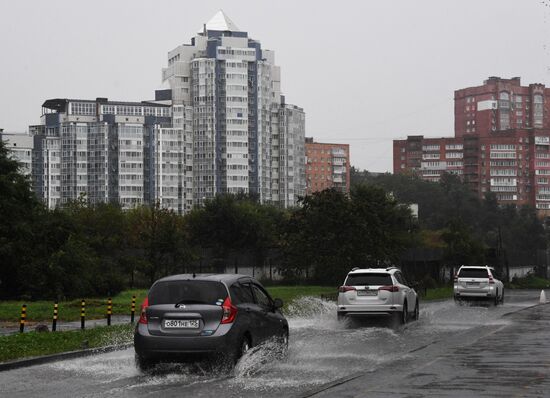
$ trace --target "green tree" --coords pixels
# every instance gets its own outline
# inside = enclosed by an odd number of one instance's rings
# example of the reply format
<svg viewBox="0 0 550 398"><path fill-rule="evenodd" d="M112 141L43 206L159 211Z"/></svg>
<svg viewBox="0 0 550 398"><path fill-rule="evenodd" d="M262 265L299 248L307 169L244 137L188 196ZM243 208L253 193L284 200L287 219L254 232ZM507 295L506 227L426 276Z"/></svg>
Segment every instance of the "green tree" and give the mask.
<svg viewBox="0 0 550 398"><path fill-rule="evenodd" d="M31 191L29 179L22 174L19 163L11 157L11 152L0 139L0 257L1 261L0 270L0 298L13 297L23 294L28 277L21 265L28 264L32 261L32 243L35 232L34 227L36 220L40 218L43 213L43 207Z"/></svg>

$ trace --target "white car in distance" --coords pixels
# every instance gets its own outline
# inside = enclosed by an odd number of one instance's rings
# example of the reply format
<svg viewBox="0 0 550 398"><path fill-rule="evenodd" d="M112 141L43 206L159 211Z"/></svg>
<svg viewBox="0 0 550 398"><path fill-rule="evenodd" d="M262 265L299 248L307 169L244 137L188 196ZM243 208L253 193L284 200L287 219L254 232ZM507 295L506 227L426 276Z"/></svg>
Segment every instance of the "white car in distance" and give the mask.
<svg viewBox="0 0 550 398"><path fill-rule="evenodd" d="M473 300L478 299L491 300L496 305L504 301L504 287L503 283L495 277L495 270L487 266L461 266L454 278L454 297L455 301L460 302L464 300Z"/></svg>

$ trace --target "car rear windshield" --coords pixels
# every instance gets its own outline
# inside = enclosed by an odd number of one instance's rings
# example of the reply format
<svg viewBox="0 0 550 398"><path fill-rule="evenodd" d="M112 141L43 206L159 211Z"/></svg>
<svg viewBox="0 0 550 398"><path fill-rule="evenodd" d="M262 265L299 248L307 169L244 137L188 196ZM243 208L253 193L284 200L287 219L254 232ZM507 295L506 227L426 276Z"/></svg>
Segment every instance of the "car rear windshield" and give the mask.
<svg viewBox="0 0 550 398"><path fill-rule="evenodd" d="M487 269L483 268L464 268L459 271L458 277L463 278L488 278L488 273Z"/></svg>
<svg viewBox="0 0 550 398"><path fill-rule="evenodd" d="M390 274L382 273L366 273L360 274L357 273L348 275L346 282L346 286L371 286L392 285L392 280Z"/></svg>
<svg viewBox="0 0 550 398"><path fill-rule="evenodd" d="M222 283L213 281L203 281L185 280L183 281L168 281L155 284L148 295L150 305L167 304L216 304L221 305L227 296L227 289Z"/></svg>

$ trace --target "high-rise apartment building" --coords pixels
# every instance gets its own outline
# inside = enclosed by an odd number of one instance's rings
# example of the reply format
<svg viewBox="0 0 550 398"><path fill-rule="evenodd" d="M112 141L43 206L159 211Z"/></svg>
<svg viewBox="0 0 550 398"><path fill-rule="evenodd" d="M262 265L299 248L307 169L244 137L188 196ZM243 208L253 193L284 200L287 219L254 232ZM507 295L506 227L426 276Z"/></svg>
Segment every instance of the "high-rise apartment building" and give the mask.
<svg viewBox="0 0 550 398"><path fill-rule="evenodd" d="M257 197L263 203L272 203L287 206L295 203L295 196L304 193L299 191L305 184L301 181L288 183L274 180L273 173L277 172L282 160L294 162L304 157L302 145L287 144L283 141L295 137L296 131L288 132L287 115L292 114L291 124L302 123L297 129L301 135L306 125L303 110L284 104L281 99L280 78L280 69L275 63L274 51L263 49L260 42L249 37L248 33L238 28L221 10L210 21L203 26L189 44L180 45L168 53L168 66L163 69L164 96L156 99L169 99L174 108L174 118L177 114L184 122L184 130L190 134L193 147L192 188L193 204L199 204L219 193L248 193ZM305 179L304 173L298 168L293 171L293 179ZM278 153L274 156L272 148L277 148Z"/></svg>
<svg viewBox="0 0 550 398"><path fill-rule="evenodd" d="M5 144L12 154L12 158L16 160L20 163L21 167L20 171L24 174L30 177L32 172L32 162L33 140L29 134L25 133L11 133L5 132L0 128L0 138Z"/></svg>
<svg viewBox="0 0 550 398"><path fill-rule="evenodd" d="M114 202L127 209L142 204L154 204L158 202L161 206L182 213L186 207L183 196L183 185L181 171L182 158L185 154L180 145L181 131L172 127L171 106L150 102L121 102L109 101L104 97L95 100L51 99L44 102L40 125L30 127L30 132L34 137L33 166L33 178L35 191L49 207L55 207L83 197L90 203Z"/></svg>
<svg viewBox="0 0 550 398"><path fill-rule="evenodd" d="M349 144L344 144L322 143L314 142L312 138L308 137L305 144L306 150L306 172L307 194L309 194L331 188L339 190L345 193L349 193L350 187L350 163Z"/></svg>
<svg viewBox="0 0 550 398"><path fill-rule="evenodd" d="M482 86L467 88L455 91L455 138L425 138L421 136L410 136L405 140L394 140L394 172L414 172L429 180L438 180L443 171L460 174L471 189L482 197L488 192L494 192L500 203L534 206L543 213L550 212L550 90L540 83L521 86L520 78L505 79L490 77Z"/></svg>
<svg viewBox="0 0 550 398"><path fill-rule="evenodd" d="M250 38L220 11L200 31L191 41L168 53L168 67L163 69L163 86L155 92L155 100L139 102L114 102L101 97L95 100L53 99L45 101L40 125L29 127L34 140L33 173L34 189L50 208L84 197L91 203L114 202L127 209L142 204L155 205L183 213L220 193L249 193L263 203L270 203L283 207L294 206L298 196L305 195L305 114L302 108L285 103L280 91L280 69L275 64L273 52L262 48L259 42Z"/></svg>

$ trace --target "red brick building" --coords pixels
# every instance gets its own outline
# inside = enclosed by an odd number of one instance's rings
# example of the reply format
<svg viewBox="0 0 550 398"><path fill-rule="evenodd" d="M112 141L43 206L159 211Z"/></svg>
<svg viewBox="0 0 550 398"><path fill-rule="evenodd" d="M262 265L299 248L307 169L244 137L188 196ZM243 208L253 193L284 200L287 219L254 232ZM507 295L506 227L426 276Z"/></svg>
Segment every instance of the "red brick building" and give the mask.
<svg viewBox="0 0 550 398"><path fill-rule="evenodd" d="M308 194L330 188L335 188L345 193L349 193L350 187L350 167L349 144L318 143L313 141L313 138L306 137L305 149L306 157L306 193Z"/></svg>
<svg viewBox="0 0 550 398"><path fill-rule="evenodd" d="M427 180L437 181L443 171L462 175L466 183L482 197L487 192L494 192L501 203L529 204L546 213L550 210L550 90L540 83L521 86L519 78L505 79L491 77L481 86L468 88L455 91L455 138L425 138L421 136L410 136L405 140L394 140L394 172L399 173L407 171L417 173Z"/></svg>

